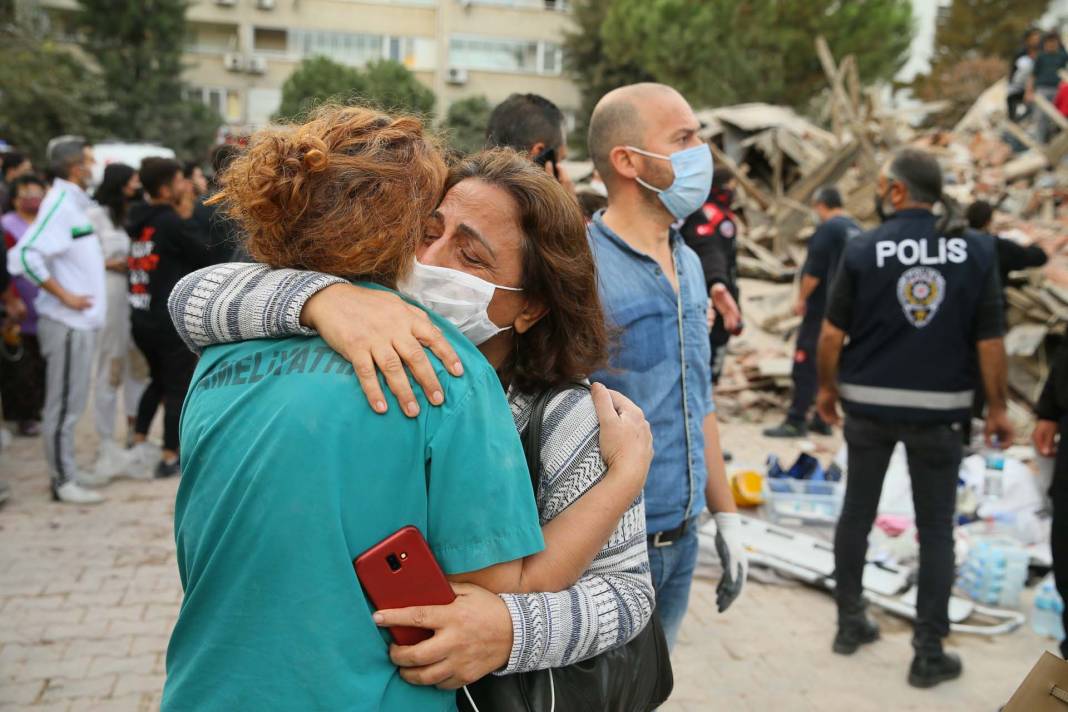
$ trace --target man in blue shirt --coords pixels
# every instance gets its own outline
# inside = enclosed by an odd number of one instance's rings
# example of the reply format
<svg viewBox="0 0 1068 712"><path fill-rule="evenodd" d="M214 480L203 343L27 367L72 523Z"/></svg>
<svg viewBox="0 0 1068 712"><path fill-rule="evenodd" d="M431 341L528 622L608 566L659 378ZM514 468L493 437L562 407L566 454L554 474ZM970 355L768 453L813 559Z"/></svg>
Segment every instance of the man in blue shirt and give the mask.
<svg viewBox="0 0 1068 712"><path fill-rule="evenodd" d="M709 191L712 177L712 154L698 136L699 123L685 99L670 87L657 84L638 84L615 89L600 100L591 117L588 150L608 190L608 209L595 215L588 231L598 270L603 302L609 322L619 329L621 344L607 371L595 374L594 379L626 394L642 408L652 428L656 452L645 487L649 555L659 611L669 643L673 645L685 613L698 551L697 518L707 504L718 524L717 549L725 570L718 589L719 610L723 611L739 596L747 571L738 515L727 483L711 389L708 302L701 262L673 226L700 208Z"/></svg>

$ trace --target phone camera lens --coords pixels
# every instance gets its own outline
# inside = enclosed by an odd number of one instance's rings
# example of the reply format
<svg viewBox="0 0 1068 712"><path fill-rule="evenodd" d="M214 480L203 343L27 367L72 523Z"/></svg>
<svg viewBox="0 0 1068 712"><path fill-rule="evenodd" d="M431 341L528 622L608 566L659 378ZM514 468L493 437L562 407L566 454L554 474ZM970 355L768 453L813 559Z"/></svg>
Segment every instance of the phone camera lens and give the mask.
<svg viewBox="0 0 1068 712"><path fill-rule="evenodd" d="M387 563L391 570L395 572L401 568L401 564L399 558L394 554L389 554L386 558Z"/></svg>

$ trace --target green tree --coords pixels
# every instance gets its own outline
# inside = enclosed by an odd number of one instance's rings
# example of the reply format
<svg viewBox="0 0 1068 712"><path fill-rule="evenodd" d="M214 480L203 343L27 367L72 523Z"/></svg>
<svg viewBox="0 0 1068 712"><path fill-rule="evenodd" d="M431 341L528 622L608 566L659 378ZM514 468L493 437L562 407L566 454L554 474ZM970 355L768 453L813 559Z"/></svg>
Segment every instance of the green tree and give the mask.
<svg viewBox="0 0 1068 712"><path fill-rule="evenodd" d="M4 48L4 69L0 74L0 137L28 153L40 164L43 160L46 144L52 138L64 134L81 135L94 140L100 137L99 129L109 108L102 80L69 52L50 40L34 36L20 28L9 26L0 30L0 43Z"/></svg>
<svg viewBox="0 0 1068 712"><path fill-rule="evenodd" d="M185 157L200 157L211 144L222 119L219 115L187 97L181 75L183 70L182 57L187 31L185 14L191 3L187 0L78 0L76 23L80 31L82 48L94 61L105 82L112 108L105 126L116 138L163 142Z"/></svg>
<svg viewBox="0 0 1068 712"><path fill-rule="evenodd" d="M421 116L429 120L433 116L435 97L433 91L418 81L414 74L401 63L390 60L380 60L367 65L363 73L365 84L362 96L368 102L388 111L405 112Z"/></svg>
<svg viewBox="0 0 1068 712"><path fill-rule="evenodd" d="M470 154L483 148L485 144L486 129L492 108L486 97L481 95L463 99L455 102L450 106L442 126L445 130L449 145L464 154Z"/></svg>
<svg viewBox="0 0 1068 712"><path fill-rule="evenodd" d="M943 70L965 59L980 57L995 57L1006 61L1010 60L1022 42L1024 32L1040 18L1050 5L1050 0L1013 0L1011 11L1004 0L953 0L949 6L940 8L936 22L936 30L932 68Z"/></svg>
<svg viewBox="0 0 1068 712"><path fill-rule="evenodd" d="M585 155L588 120L597 101L606 93L616 87L637 82L655 80L652 75L630 59L622 59L606 56L601 29L615 0L574 0L572 7L573 30L566 32L564 37L565 59L566 68L578 86L582 95L582 106L577 118L576 130L571 133L571 146L576 156Z"/></svg>
<svg viewBox="0 0 1068 712"><path fill-rule="evenodd" d="M298 120L316 106L329 100L347 104L365 104L391 111L400 111L425 116L432 116L435 98L433 92L420 83L410 71L400 63L384 60L370 63L364 71L340 63L323 56L304 59L283 84L281 104L273 119L283 121Z"/></svg>
<svg viewBox="0 0 1068 712"><path fill-rule="evenodd" d="M862 82L891 78L905 62L913 31L910 0L739 0L735 2L698 0L613 0L598 31L606 63L614 67L638 67L658 81L674 86L696 107L715 106L747 101L764 101L801 107L827 83L814 48L814 38L824 35L836 57L854 54Z"/></svg>
<svg viewBox="0 0 1068 712"><path fill-rule="evenodd" d="M347 103L364 91L366 87L363 76L357 69L336 62L326 57L319 56L303 60L283 84L281 104L273 119L280 121L289 121L298 120L317 105L329 100Z"/></svg>

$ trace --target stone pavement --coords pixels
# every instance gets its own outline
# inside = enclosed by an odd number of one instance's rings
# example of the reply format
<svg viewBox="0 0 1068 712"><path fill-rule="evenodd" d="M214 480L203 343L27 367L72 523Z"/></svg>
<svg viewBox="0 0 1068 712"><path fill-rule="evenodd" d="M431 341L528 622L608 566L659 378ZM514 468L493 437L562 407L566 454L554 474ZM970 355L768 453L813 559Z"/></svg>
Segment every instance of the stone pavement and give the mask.
<svg viewBox="0 0 1068 712"><path fill-rule="evenodd" d="M39 441L19 439L0 455L0 477L12 484L14 497L0 509L0 710L72 712L86 710L116 712L157 710L164 677L164 651L181 596L174 560L172 517L176 481L117 482L106 490L109 502L94 508L53 504L48 495ZM914 691L904 683L909 656L909 630L903 622L883 616L884 640L847 659L830 654L834 608L828 595L795 585L767 585L751 582L741 600L724 616L715 612L715 580L697 580L690 610L675 653L676 693L664 709L670 712L771 710L870 711L997 710L1049 643L1024 630L996 639L956 636L949 644L965 656L965 678L930 691ZM725 441L750 462L767 452L755 425L725 426ZM79 431L79 457L87 464L96 440L84 418ZM787 457L793 445L774 444Z"/></svg>

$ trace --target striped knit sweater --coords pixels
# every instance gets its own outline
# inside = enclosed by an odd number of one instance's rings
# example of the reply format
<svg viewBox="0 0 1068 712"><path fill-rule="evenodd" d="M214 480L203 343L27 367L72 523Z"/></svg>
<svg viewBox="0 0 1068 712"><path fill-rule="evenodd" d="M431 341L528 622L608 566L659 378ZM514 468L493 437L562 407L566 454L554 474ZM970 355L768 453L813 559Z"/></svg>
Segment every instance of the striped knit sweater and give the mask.
<svg viewBox="0 0 1068 712"><path fill-rule="evenodd" d="M513 647L504 674L564 666L626 643L641 631L652 615L654 596L647 555L644 504L640 496L625 513L611 537L575 585L559 593L501 594L513 621ZM300 311L309 298L324 287L344 281L328 275L292 270L271 270L264 265L228 264L202 269L179 281L168 302L177 331L194 352L212 344L314 333L299 324ZM591 398L585 391L573 390L556 395L547 406L541 436L541 463L537 501L542 525L556 517L598 482L608 470L599 451L597 416ZM533 396L509 392L509 400L517 429L524 431L531 415Z"/></svg>

